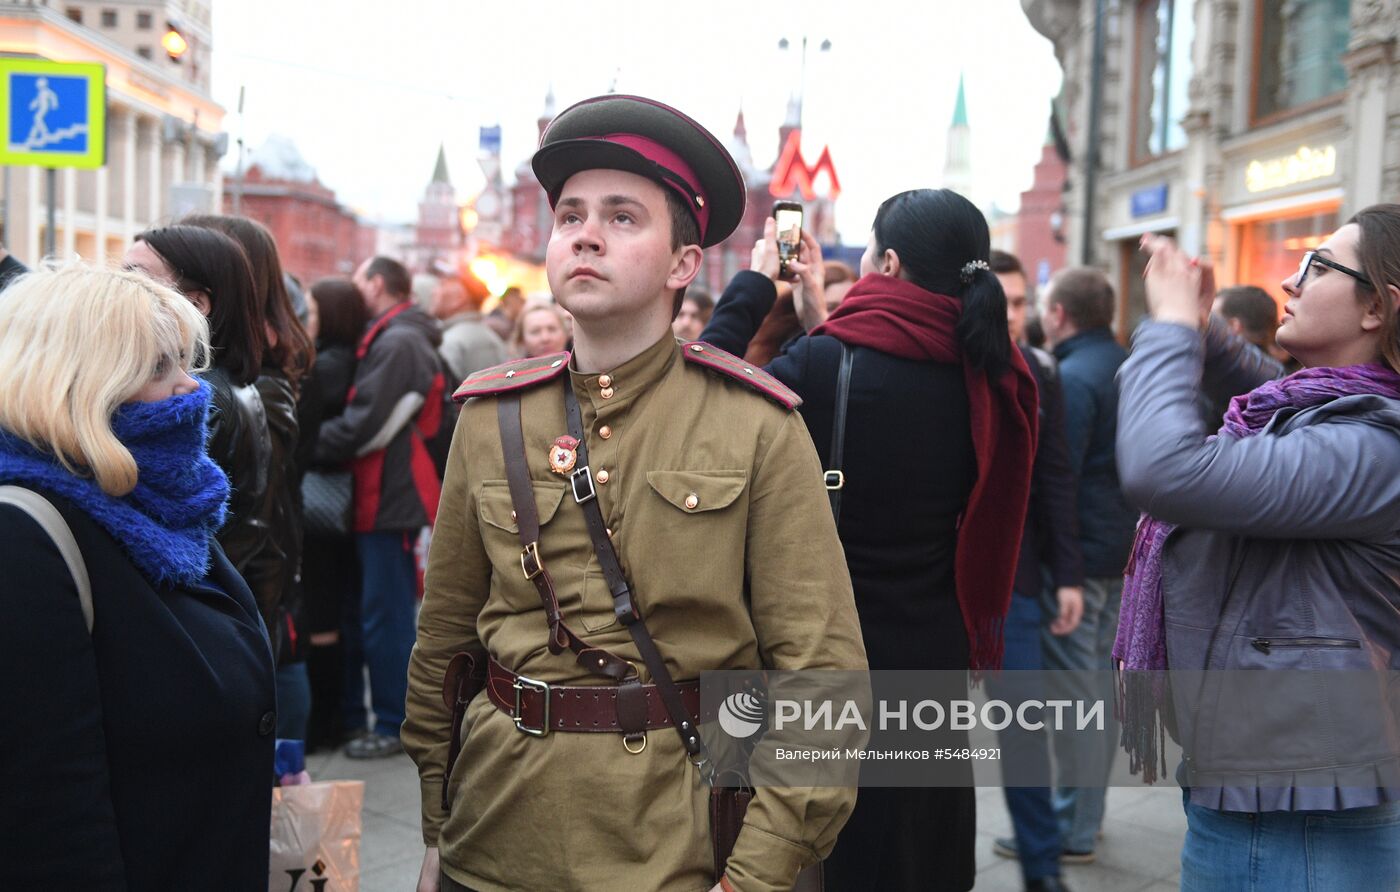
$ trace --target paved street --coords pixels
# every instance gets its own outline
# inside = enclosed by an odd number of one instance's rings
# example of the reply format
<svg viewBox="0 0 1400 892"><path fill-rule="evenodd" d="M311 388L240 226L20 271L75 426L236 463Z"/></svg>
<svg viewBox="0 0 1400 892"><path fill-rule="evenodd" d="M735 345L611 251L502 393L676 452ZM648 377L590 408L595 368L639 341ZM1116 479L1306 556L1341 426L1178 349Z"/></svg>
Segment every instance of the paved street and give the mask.
<svg viewBox="0 0 1400 892"><path fill-rule="evenodd" d="M1065 877L1074 892L1173 892L1178 886L1180 844L1185 830L1179 791L1174 786L1155 789L1114 788L1110 790L1105 836L1100 844L1098 861L1091 865L1066 867ZM316 754L308 758L308 767L315 780L360 779L366 782L363 822L361 892L412 892L423 852L419 826L419 791L415 768L406 756L367 762L351 761L338 754ZM984 788L978 794L978 892L1019 892L1021 886L1018 865L991 853L993 839L1011 832L1000 789Z"/></svg>

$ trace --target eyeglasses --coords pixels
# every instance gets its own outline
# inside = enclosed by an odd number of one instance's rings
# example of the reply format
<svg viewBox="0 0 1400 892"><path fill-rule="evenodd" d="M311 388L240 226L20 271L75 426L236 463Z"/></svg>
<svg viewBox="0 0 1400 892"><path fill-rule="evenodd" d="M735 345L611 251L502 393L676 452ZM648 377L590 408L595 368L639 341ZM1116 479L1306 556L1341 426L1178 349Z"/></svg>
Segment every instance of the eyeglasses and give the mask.
<svg viewBox="0 0 1400 892"><path fill-rule="evenodd" d="M1335 261L1331 260L1315 251L1309 251L1304 254L1295 279L1295 287L1301 288L1307 283L1313 264L1315 263L1343 273L1354 278L1368 288L1373 288L1372 283L1361 273Z"/></svg>

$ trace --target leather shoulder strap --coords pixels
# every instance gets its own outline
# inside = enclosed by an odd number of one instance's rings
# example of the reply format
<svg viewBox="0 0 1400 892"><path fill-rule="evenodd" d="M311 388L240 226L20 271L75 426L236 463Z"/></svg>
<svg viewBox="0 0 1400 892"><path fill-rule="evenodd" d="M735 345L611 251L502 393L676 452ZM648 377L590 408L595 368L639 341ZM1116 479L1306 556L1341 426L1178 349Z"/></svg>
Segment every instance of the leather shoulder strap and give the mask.
<svg viewBox="0 0 1400 892"><path fill-rule="evenodd" d="M521 564L522 573L536 588L544 608L549 631L548 649L553 655L569 650L575 654L578 664L588 671L619 681L636 676L636 671L625 659L604 649L590 646L564 621L551 577L540 552L540 523L526 451L519 393L507 393L496 404L508 483L522 549Z"/></svg>
<svg viewBox="0 0 1400 892"><path fill-rule="evenodd" d="M688 711L668 668L647 627L606 529L589 468L586 435L578 402L572 386L565 381L565 410L570 436L578 441L577 462L573 488L575 501L582 507L593 548L614 601L614 615L628 630L651 676L689 760L704 773L713 774L713 764L695 723L695 719Z"/></svg>
<svg viewBox="0 0 1400 892"><path fill-rule="evenodd" d="M0 503L11 504L27 512L53 540L73 578L87 629L91 633L94 621L94 614L90 579L79 547L67 523L54 505L41 494L23 487L12 485L0 486Z"/></svg>
<svg viewBox="0 0 1400 892"><path fill-rule="evenodd" d="M493 396L522 390L557 378L567 372L570 355L567 351L555 354L512 361L476 372L467 378L453 394L453 399L459 403L471 398Z"/></svg>
<svg viewBox="0 0 1400 892"><path fill-rule="evenodd" d="M797 394L777 379L760 368L705 342L690 342L683 345L683 355L687 361L738 381L790 410L798 408L804 402Z"/></svg>

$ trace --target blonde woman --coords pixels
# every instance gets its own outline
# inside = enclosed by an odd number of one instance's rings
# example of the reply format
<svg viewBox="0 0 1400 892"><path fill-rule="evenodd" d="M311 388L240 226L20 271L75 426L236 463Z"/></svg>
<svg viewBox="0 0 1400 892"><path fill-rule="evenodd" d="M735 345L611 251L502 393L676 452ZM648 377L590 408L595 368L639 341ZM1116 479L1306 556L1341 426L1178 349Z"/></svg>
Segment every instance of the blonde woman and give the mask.
<svg viewBox="0 0 1400 892"><path fill-rule="evenodd" d="M512 355L519 357L536 357L561 352L568 349L571 339L571 321L563 310L554 303L546 301L533 301L525 307L517 319L511 343Z"/></svg>
<svg viewBox="0 0 1400 892"><path fill-rule="evenodd" d="M93 624L87 629L73 576L49 534L21 508L0 507L0 791L0 889L250 889L266 886L275 697L269 640L250 593L213 538L224 518L230 484L204 450L211 386L190 377L198 359L209 355L208 323L192 302L143 275L75 267L26 274L0 294L0 483L38 491L59 510L79 547L91 585Z"/></svg>

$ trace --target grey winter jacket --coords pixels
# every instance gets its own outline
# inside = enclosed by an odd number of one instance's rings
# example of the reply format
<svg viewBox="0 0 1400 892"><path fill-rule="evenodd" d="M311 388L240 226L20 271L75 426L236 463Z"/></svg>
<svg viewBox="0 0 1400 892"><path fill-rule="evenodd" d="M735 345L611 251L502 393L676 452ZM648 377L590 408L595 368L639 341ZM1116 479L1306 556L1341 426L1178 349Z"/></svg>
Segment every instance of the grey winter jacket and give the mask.
<svg viewBox="0 0 1400 892"><path fill-rule="evenodd" d="M1400 800L1400 686L1393 681L1400 666L1400 402L1374 395L1349 396L1299 411L1281 410L1256 437L1209 439L1196 407L1205 361L1213 381L1230 380L1238 389L1259 384L1274 372L1213 331L1209 340L1181 325L1147 322L1135 334L1132 354L1121 369L1117 458L1122 487L1129 501L1160 520L1178 525L1163 546L1162 583L1177 738L1185 748L1194 804L1230 811L1345 809ZM1272 676L1195 670L1260 670L1297 670ZM1258 696L1240 698L1251 683Z"/></svg>

